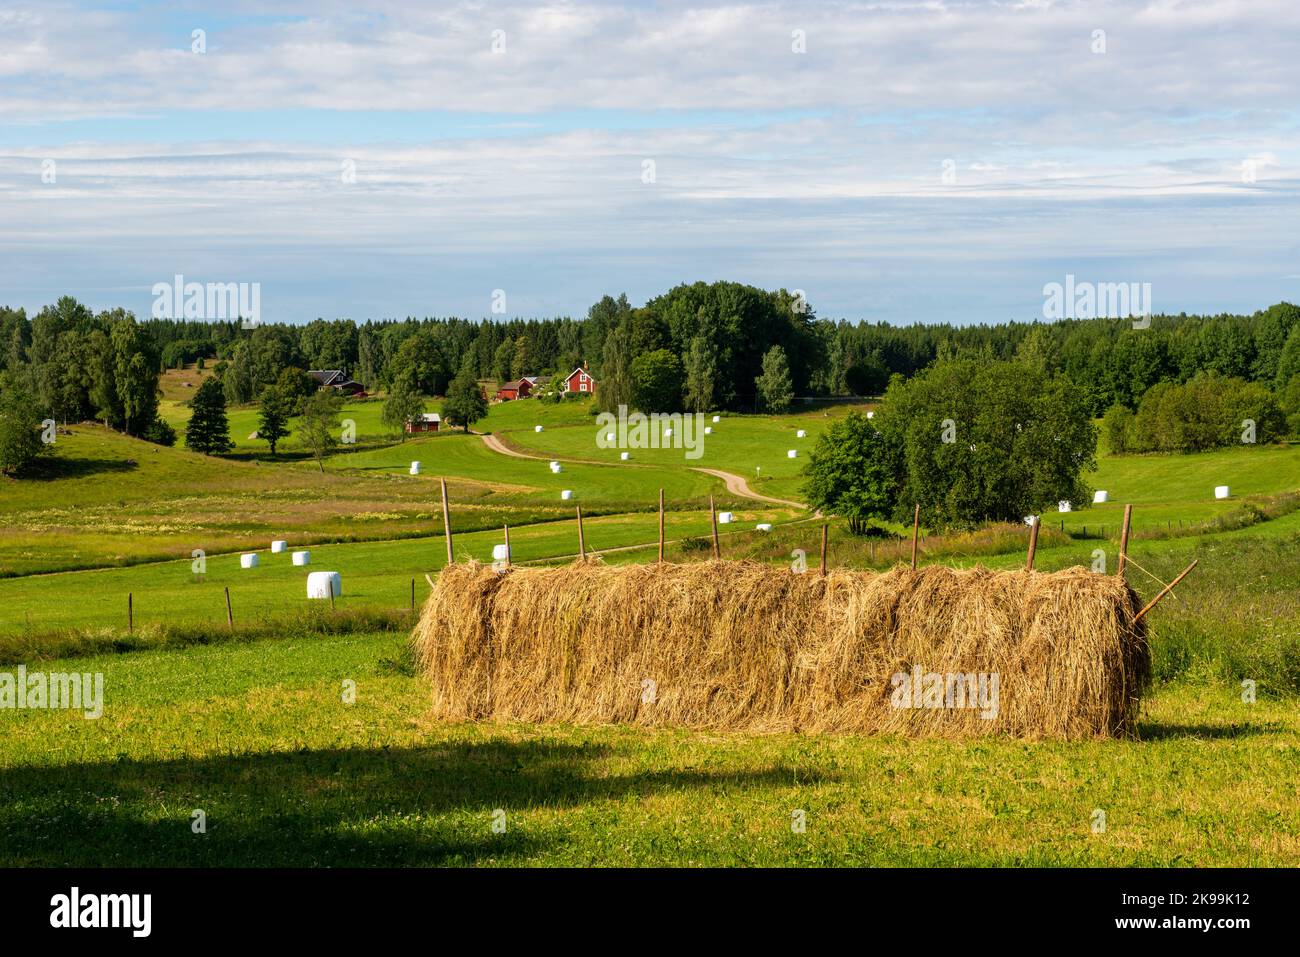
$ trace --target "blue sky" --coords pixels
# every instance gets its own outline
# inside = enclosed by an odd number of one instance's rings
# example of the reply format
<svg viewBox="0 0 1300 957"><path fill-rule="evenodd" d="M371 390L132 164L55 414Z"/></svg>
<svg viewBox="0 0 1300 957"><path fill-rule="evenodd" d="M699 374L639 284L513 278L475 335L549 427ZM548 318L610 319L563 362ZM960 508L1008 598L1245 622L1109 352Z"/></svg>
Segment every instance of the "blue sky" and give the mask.
<svg viewBox="0 0 1300 957"><path fill-rule="evenodd" d="M508 316L581 315L600 294L625 292L637 303L681 281L729 279L803 291L819 316L900 322L1030 320L1041 314L1044 284L1063 281L1150 282L1156 311L1251 311L1281 299L1300 300L1300 194L1297 190L1300 7L1284 1L673 4L669 3L437 4L76 4L9 5L0 14L0 303L35 310L63 294L148 315L155 282L259 282L264 320L489 314L494 290L505 290Z"/></svg>

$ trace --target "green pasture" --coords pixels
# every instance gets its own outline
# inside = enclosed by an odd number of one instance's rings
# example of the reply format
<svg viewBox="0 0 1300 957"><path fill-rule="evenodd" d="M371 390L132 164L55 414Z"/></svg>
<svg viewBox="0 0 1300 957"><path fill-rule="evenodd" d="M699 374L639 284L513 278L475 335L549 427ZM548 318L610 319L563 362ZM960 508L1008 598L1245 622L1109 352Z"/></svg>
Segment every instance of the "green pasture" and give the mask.
<svg viewBox="0 0 1300 957"><path fill-rule="evenodd" d="M417 579L417 601L427 593L424 574L435 574L446 562L445 538L440 535L425 538L310 546L311 566L292 566L290 552L271 554L268 540L258 549L259 567L241 569L239 553L206 555L206 574L196 577L188 551L182 560L135 566L0 579L0 635L103 627L121 630L126 624L128 592L133 595L136 627L210 624L215 628L225 628L224 588L230 587L237 623L287 617L321 602L306 599L306 582L309 571L339 571L343 589L338 608L405 608L410 602L410 579ZM578 553L577 520L566 519L511 528L512 557L519 562L568 558ZM657 542L657 514L645 511L584 518L586 548L593 551ZM452 526L456 560L492 561L493 545L505 542L502 528L458 534ZM756 522L789 520L790 509L736 509L737 523L720 528L720 537L728 543L762 534L753 530ZM708 536L710 527L708 512L671 512L667 524L668 539ZM289 539L291 551L300 546Z"/></svg>
<svg viewBox="0 0 1300 957"><path fill-rule="evenodd" d="M1145 702L1139 740L1064 743L1009 740L955 741L849 736L750 735L607 727L440 724L426 718L428 693L393 635L286 636L278 640L50 662L46 669L104 673L104 714L97 721L64 711L0 711L0 864L7 866L644 866L1295 866L1300 863L1300 803L1296 799L1300 720L1292 702L1242 703L1236 686L1210 683L1165 685ZM195 834L195 811L203 811L206 829ZM1105 831L1094 832L1097 809L1105 813ZM491 825L504 812L504 831Z"/></svg>

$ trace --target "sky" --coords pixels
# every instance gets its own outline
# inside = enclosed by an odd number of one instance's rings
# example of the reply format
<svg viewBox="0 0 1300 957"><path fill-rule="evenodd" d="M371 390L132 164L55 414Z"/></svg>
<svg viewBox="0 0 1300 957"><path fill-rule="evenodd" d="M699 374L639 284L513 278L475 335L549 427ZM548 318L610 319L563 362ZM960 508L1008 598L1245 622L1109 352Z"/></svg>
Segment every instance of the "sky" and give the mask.
<svg viewBox="0 0 1300 957"><path fill-rule="evenodd" d="M99 310L121 306L147 318L159 283L258 283L262 320L582 316L601 295L626 293L635 305L682 282L729 280L800 291L820 318L965 323L1041 319L1047 283L1150 282L1153 312L1251 312L1281 300L1300 301L1300 13L1296 0L1157 0L1153 2L585 3L18 3L0 7L0 304L34 311L68 294Z"/></svg>

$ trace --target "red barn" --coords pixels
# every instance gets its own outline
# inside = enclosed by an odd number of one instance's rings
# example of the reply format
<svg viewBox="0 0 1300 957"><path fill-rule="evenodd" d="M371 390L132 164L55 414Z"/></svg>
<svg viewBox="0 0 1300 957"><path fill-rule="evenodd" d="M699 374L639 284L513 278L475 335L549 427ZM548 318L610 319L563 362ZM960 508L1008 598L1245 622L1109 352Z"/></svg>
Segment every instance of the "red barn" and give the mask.
<svg viewBox="0 0 1300 957"><path fill-rule="evenodd" d="M504 401L526 398L530 395L533 385L533 379L526 377L519 380L506 383L498 389L497 400Z"/></svg>
<svg viewBox="0 0 1300 957"><path fill-rule="evenodd" d="M584 361L583 366L574 370L565 380L565 392L592 394L596 391L596 382L587 369L587 365Z"/></svg>
<svg viewBox="0 0 1300 957"><path fill-rule="evenodd" d="M440 425L440 415L436 413L422 413L407 421L405 427L406 433L417 433L438 432Z"/></svg>

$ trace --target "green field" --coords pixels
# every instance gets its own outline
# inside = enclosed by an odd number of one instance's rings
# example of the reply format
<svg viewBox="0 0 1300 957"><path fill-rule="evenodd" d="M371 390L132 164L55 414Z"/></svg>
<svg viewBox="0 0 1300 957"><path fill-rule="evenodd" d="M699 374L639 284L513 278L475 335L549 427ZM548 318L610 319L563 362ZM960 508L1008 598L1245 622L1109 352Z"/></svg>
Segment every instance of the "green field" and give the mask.
<svg viewBox="0 0 1300 957"><path fill-rule="evenodd" d="M7 864L486 864L1295 865L1300 862L1300 717L1300 494L1300 446L1231 449L1197 455L1101 457L1091 483L1110 492L1111 504L1046 515L1035 567L1046 570L1115 560L1122 505L1135 504L1129 580L1148 599L1194 558L1199 568L1149 619L1156 679L1136 742L911 741L890 738L762 736L634 729L436 724L425 717L426 694L405 646L413 579L417 602L446 558L437 479L448 478L457 559L488 561L508 522L515 562L567 561L578 551L573 504L583 504L587 547L609 563L654 559L659 488L669 497L669 560L707 560L708 496L738 519L720 528L723 556L787 564L799 549L815 564L822 521L803 509L744 499L698 467L741 475L758 494L802 500L800 471L817 436L846 407L812 408L784 416L721 416L697 461L676 450L634 450L630 463L596 445L596 422L586 403L498 403L478 426L518 450L564 461L564 472L489 449L480 435L449 433L396 442L378 426L378 402L349 403L359 441L327 458L324 473L290 443L277 461L253 440L254 410L233 410L236 455L215 459L150 445L89 425L73 426L31 477L0 481L0 658L8 666L105 673L105 717L92 721L64 712L0 711L0 815L10 838L0 855ZM947 535L922 529L921 561L1021 567L1029 530L1012 524ZM908 558L910 539L856 538L831 518L829 562L835 567L885 567ZM310 570L340 571L344 590L334 609L304 596ZM268 551L273 537L313 552L306 569ZM182 425L187 411L170 395L164 413ZM260 568L240 569L238 552L257 550ZM208 834L192 833L191 812L207 813ZM1258 703L1241 702L1242 681L1258 685ZM206 551L205 574L192 573L192 549ZM492 833L491 813L506 811L508 831ZM1095 809L1108 815L1104 835L1089 828ZM343 681L356 681L356 704L341 701ZM225 589L230 589L236 628L226 626ZM806 813L805 833L790 830L794 811ZM1232 486L1232 500L1214 501L1217 484Z"/></svg>
<svg viewBox="0 0 1300 957"><path fill-rule="evenodd" d="M0 855L6 866L371 865L999 865L1295 865L1300 863L1300 804L1294 799L1300 720L1292 702L1241 703L1230 687L1166 685L1148 703L1139 741L1072 743L922 741L845 736L756 736L634 729L434 724L422 718L427 692L401 665L402 645L390 634L301 639L288 635L278 641L121 655L51 665L105 673L105 715L96 721L63 712L9 712L0 742L0 825L8 836ZM206 834L192 831L193 812L205 813ZM1107 815L1104 834L1091 830L1096 810ZM505 833L491 829L497 810L505 811ZM342 700L346 681L355 682L355 704ZM807 820L803 834L791 828L796 810Z"/></svg>

